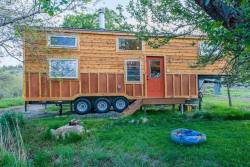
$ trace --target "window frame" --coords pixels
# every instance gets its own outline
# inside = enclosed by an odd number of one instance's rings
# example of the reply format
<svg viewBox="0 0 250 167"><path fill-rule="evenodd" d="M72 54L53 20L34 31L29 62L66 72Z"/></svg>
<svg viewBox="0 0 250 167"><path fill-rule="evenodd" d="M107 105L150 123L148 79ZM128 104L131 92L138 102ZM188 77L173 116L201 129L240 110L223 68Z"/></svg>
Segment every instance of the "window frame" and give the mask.
<svg viewBox="0 0 250 167"><path fill-rule="evenodd" d="M78 48L78 36L74 34L48 34L47 37L47 43L49 48L69 48L74 49ZM62 45L55 45L51 44L51 37L62 37L75 38L75 44L74 46Z"/></svg>
<svg viewBox="0 0 250 167"><path fill-rule="evenodd" d="M125 76L124 74L125 78L125 83L128 84L141 84L142 82L142 63L140 59L128 59L123 62L125 62L124 66L125 66L124 68L125 72ZM140 68L139 66L140 70L140 80L138 81L128 81L127 78L128 78L127 71L128 67L127 69L127 62L131 62L132 61L136 61L140 63Z"/></svg>
<svg viewBox="0 0 250 167"><path fill-rule="evenodd" d="M125 37L119 36L121 37L117 37L116 40L116 51L121 52L140 52L144 51L144 41L141 40L141 46L142 44L141 49L142 50L121 50L119 46L119 39L130 39L134 40L132 39L137 40L137 38L133 37Z"/></svg>
<svg viewBox="0 0 250 167"><path fill-rule="evenodd" d="M79 77L79 60L77 59L69 58L71 59L63 58L64 59L58 58L49 58L48 60L49 70L49 74L48 72L49 79L78 79ZM52 73L51 66L51 61L54 61L52 60L57 60L68 61L66 60L71 61L76 61L76 76L70 77L55 77L51 76L51 71Z"/></svg>

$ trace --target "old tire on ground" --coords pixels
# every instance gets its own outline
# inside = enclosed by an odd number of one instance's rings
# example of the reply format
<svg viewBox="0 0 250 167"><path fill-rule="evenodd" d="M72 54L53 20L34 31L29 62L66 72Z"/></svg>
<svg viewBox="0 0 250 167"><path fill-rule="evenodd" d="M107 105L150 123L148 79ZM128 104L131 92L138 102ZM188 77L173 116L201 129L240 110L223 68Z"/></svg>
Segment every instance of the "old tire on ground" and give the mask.
<svg viewBox="0 0 250 167"><path fill-rule="evenodd" d="M113 100L113 104L112 104L115 110L115 111L120 113L124 111L128 106L129 105L129 101L124 97L118 97Z"/></svg>
<svg viewBox="0 0 250 167"><path fill-rule="evenodd" d="M109 111L111 106L111 104L109 100L110 99L104 98L97 98L94 103L94 107L96 112L99 113L105 113Z"/></svg>
<svg viewBox="0 0 250 167"><path fill-rule="evenodd" d="M84 98L79 98L81 99L77 99L74 103L74 108L75 112L81 115L89 113L91 110L91 103L88 99Z"/></svg>

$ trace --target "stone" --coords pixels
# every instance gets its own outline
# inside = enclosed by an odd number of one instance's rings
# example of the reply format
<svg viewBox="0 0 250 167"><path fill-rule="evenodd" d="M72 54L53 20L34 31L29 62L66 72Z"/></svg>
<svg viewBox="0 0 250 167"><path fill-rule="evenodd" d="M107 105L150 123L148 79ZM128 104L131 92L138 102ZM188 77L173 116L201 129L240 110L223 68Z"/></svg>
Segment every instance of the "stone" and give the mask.
<svg viewBox="0 0 250 167"><path fill-rule="evenodd" d="M133 119L129 121L128 122L128 123L133 124L135 123L135 120Z"/></svg>
<svg viewBox="0 0 250 167"><path fill-rule="evenodd" d="M142 118L141 119L141 123L144 124L148 122L148 118L144 117Z"/></svg>
<svg viewBox="0 0 250 167"><path fill-rule="evenodd" d="M84 132L84 127L80 125L76 125L72 126L70 125L67 125L63 126L59 128L55 129L51 129L50 131L53 138L58 139L62 138L64 141L66 137L70 135L70 133L74 133L80 135L78 136L82 136Z"/></svg>

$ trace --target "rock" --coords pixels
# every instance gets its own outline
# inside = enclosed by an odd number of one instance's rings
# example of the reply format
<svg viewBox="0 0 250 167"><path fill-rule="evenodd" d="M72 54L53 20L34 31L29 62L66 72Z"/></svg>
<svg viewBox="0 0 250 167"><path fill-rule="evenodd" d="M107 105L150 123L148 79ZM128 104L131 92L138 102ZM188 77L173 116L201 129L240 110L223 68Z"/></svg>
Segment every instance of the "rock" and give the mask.
<svg viewBox="0 0 250 167"><path fill-rule="evenodd" d="M70 126L71 125L67 125L63 126L57 129L51 129L50 131L53 138L57 139L62 138L63 140L72 133L79 134L77 135L82 136L84 132L84 127L80 125Z"/></svg>
<svg viewBox="0 0 250 167"><path fill-rule="evenodd" d="M133 124L135 123L135 120L133 119L129 121L128 122L128 123Z"/></svg>
<svg viewBox="0 0 250 167"><path fill-rule="evenodd" d="M139 118L141 119L136 120L132 119L133 120L128 121L128 123L133 124L144 124L148 122L148 118L144 117Z"/></svg>
<svg viewBox="0 0 250 167"><path fill-rule="evenodd" d="M144 117L142 118L141 119L141 123L145 124L146 123L148 122L148 118Z"/></svg>

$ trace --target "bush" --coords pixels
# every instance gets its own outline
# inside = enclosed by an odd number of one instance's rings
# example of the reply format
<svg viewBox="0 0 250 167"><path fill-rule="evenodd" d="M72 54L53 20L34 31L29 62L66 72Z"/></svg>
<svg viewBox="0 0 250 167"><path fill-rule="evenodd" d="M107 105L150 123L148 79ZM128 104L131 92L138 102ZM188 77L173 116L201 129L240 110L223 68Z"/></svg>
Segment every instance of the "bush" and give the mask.
<svg viewBox="0 0 250 167"><path fill-rule="evenodd" d="M23 114L14 112L5 112L0 118L0 124L2 128L10 127L8 128L13 129L14 129L18 126L17 125L21 128L24 126L25 122Z"/></svg>
<svg viewBox="0 0 250 167"><path fill-rule="evenodd" d="M0 166L3 167L25 167L27 166L26 163L16 159L13 154L6 152L8 151L3 151L1 148L0 153Z"/></svg>
<svg viewBox="0 0 250 167"><path fill-rule="evenodd" d="M22 97L17 97L15 98L5 98L1 99L0 104L0 108L6 108L14 106L19 106L24 104L24 101Z"/></svg>
<svg viewBox="0 0 250 167"><path fill-rule="evenodd" d="M209 107L211 108L207 111L202 111L194 112L191 116L192 118L197 119L217 120L250 120L250 111L244 110L237 110L233 108L229 108L215 107Z"/></svg>
<svg viewBox="0 0 250 167"><path fill-rule="evenodd" d="M24 165L27 161L26 153L24 148L20 127L23 127L24 123L24 119L23 115L19 113L9 112L5 112L0 118L0 166L27 166L25 165Z"/></svg>
<svg viewBox="0 0 250 167"><path fill-rule="evenodd" d="M82 139L82 136L76 133L70 132L66 137L64 141L66 143L71 143L76 142Z"/></svg>

